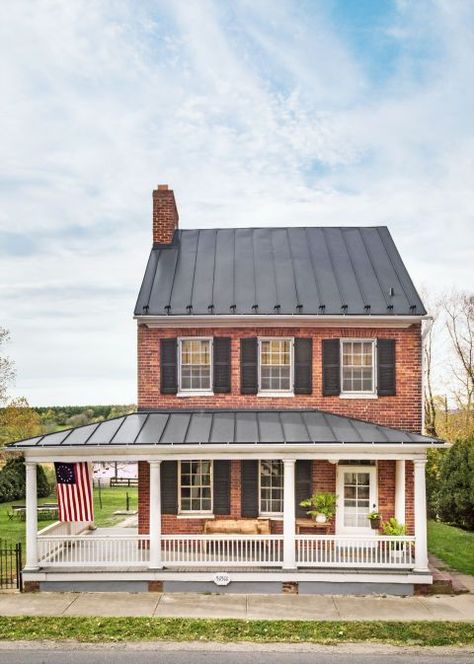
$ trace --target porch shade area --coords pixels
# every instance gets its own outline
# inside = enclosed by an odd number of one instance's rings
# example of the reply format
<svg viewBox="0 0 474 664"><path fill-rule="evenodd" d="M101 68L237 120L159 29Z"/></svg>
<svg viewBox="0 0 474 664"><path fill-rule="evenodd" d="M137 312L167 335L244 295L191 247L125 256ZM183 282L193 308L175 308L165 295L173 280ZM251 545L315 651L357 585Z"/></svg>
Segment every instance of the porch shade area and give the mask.
<svg viewBox="0 0 474 664"><path fill-rule="evenodd" d="M332 414L318 410L179 410L142 411L102 422L78 427L15 442L8 446L13 449L58 447L63 448L92 447L200 445L345 445L403 445L418 446L444 445L443 440L410 432L386 427L356 419Z"/></svg>

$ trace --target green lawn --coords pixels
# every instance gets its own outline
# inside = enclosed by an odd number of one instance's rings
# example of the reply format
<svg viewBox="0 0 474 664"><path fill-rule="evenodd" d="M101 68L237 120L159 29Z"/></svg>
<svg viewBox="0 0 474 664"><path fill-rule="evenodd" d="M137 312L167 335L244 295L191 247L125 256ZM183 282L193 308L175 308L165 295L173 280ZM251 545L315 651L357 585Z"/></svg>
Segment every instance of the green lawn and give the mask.
<svg viewBox="0 0 474 664"><path fill-rule="evenodd" d="M266 643L276 642L336 644L346 642L376 642L407 646L427 646L472 645L474 641L474 624L457 622L383 622L305 621L214 619L148 618L135 617L116 618L24 616L5 617L0 622L0 640L32 640L49 639L62 641L72 639L83 642L152 641L212 641L225 642L248 641Z"/></svg>
<svg viewBox="0 0 474 664"><path fill-rule="evenodd" d="M467 574L474 575L474 532L470 532L438 522L432 521L428 521L428 548L431 553L442 560L451 568Z"/></svg>
<svg viewBox="0 0 474 664"><path fill-rule="evenodd" d="M113 514L116 510L124 510L126 506L126 492L130 497L130 509L137 510L137 487L122 487L110 488L101 488L102 504L100 508L99 493L98 488L94 488L94 504L95 522L97 526L106 527L114 525L127 517ZM13 543L20 542L25 546L25 522L17 519L10 520L8 516L12 504L25 504L25 500L18 500L13 503L4 503L0 504L0 539L4 539ZM54 492L50 497L38 499L38 503L51 502L56 502L56 496ZM38 521L38 528L41 529L55 522L51 520Z"/></svg>

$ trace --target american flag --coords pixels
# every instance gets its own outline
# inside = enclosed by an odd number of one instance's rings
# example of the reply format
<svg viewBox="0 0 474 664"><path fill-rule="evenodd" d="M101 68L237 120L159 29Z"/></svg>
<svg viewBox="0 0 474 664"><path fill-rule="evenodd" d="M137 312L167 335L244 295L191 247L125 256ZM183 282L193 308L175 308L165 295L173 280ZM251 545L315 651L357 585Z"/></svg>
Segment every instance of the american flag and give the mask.
<svg viewBox="0 0 474 664"><path fill-rule="evenodd" d="M57 491L59 510L59 521L64 522L93 521L93 506L91 480L91 476L88 462L79 462L77 463L55 463L55 468L57 484Z"/></svg>

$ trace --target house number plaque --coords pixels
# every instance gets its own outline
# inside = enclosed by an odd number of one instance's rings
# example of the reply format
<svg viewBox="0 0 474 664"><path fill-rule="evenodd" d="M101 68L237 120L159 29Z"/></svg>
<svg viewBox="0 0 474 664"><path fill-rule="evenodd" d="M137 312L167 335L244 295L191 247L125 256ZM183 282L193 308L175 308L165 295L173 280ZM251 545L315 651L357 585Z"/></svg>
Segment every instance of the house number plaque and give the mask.
<svg viewBox="0 0 474 664"><path fill-rule="evenodd" d="M216 585L221 586L227 586L231 581L230 575L229 574L225 572L220 572L222 573L216 573L214 576L213 580Z"/></svg>

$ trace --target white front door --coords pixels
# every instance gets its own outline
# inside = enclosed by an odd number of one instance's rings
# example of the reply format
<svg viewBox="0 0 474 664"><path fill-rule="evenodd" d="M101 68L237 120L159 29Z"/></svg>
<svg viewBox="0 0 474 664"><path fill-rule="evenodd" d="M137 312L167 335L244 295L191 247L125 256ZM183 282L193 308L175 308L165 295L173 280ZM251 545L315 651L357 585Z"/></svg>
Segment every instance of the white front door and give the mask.
<svg viewBox="0 0 474 664"><path fill-rule="evenodd" d="M376 466L339 465L337 471L337 493L338 497L336 515L336 534L357 534L362 535L373 534L368 517L369 512L377 509L376 472Z"/></svg>

